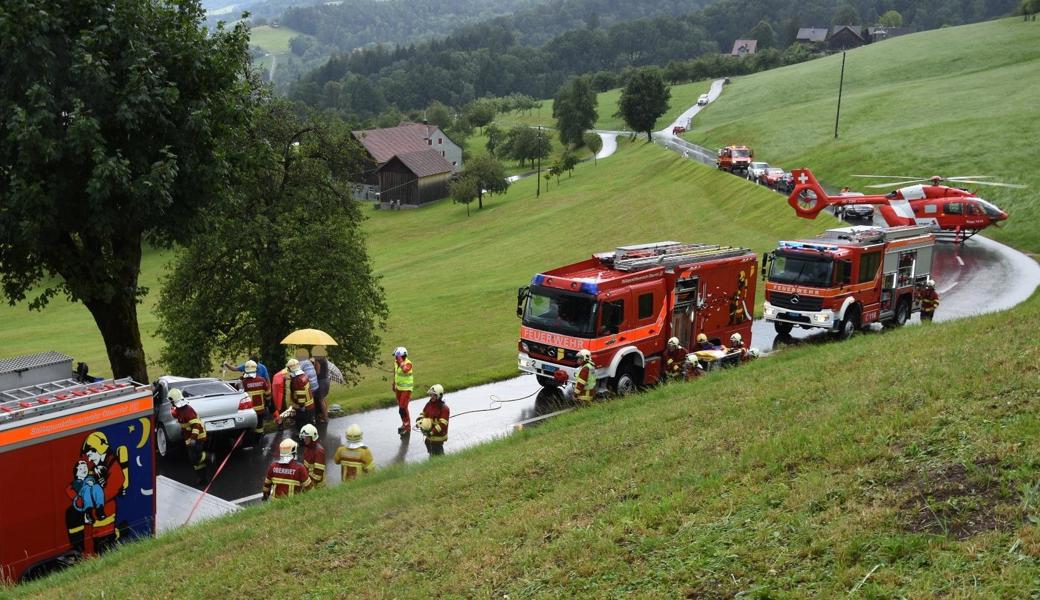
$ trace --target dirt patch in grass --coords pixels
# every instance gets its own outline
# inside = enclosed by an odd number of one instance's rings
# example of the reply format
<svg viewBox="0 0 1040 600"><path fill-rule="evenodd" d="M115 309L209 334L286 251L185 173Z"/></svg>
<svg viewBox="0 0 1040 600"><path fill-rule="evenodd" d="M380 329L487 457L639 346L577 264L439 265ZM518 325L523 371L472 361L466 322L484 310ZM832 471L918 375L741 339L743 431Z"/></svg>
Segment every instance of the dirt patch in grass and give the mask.
<svg viewBox="0 0 1040 600"><path fill-rule="evenodd" d="M901 526L908 532L944 535L961 541L982 532L998 530L1005 531L1015 528L1013 509L1014 498L1002 490L999 479L1000 469L997 459L985 458L966 466L960 463L951 463L907 476L898 485L902 492L909 493L909 497L899 505Z"/></svg>

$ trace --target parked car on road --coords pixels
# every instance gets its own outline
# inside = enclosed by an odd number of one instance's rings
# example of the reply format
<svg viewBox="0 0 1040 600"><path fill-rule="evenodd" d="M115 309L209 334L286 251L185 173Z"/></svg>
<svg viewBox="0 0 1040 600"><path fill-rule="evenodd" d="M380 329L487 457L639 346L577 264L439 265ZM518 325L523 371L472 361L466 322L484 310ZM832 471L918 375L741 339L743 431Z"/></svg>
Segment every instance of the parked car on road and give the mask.
<svg viewBox="0 0 1040 600"><path fill-rule="evenodd" d="M168 394L171 389L179 388L190 406L196 411L208 434L237 432L245 429L250 436L256 427L257 418L248 395L228 382L213 378L189 378L166 375L153 382L153 399L156 410L156 446L158 454L163 457L167 456L173 446L182 440L180 426L171 413L171 405Z"/></svg>
<svg viewBox="0 0 1040 600"><path fill-rule="evenodd" d="M708 94L703 94L699 96L697 103L699 106L703 106L708 104L709 102L709 98Z"/></svg>
<svg viewBox="0 0 1040 600"><path fill-rule="evenodd" d="M762 176L762 181L766 186L777 190L779 184L788 173L783 169L778 167L769 167Z"/></svg>
<svg viewBox="0 0 1040 600"><path fill-rule="evenodd" d="M751 162L747 170L747 179L755 182L756 183L761 183L762 179L766 172L770 167L766 162Z"/></svg>

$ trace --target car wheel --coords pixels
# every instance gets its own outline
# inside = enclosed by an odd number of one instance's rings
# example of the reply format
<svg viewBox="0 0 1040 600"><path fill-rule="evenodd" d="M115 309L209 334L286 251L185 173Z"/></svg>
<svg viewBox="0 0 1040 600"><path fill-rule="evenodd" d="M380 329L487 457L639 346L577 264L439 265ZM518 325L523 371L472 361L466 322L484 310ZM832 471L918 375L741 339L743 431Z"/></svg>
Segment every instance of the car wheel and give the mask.
<svg viewBox="0 0 1040 600"><path fill-rule="evenodd" d="M905 297L900 300L897 306L894 317L892 320L892 324L897 327L903 326L908 321L910 314L910 302L908 298Z"/></svg>
<svg viewBox="0 0 1040 600"><path fill-rule="evenodd" d="M160 458L165 458L168 454L169 448L168 441L164 426L161 423L156 426L155 436L157 453Z"/></svg>
<svg viewBox="0 0 1040 600"><path fill-rule="evenodd" d="M842 320L837 333L840 339L845 340L851 338L860 327L860 323L858 310L850 308L846 312L845 316Z"/></svg>
<svg viewBox="0 0 1040 600"><path fill-rule="evenodd" d="M789 335L793 329L793 324L786 322L774 321L774 328L777 334L784 336Z"/></svg>
<svg viewBox="0 0 1040 600"><path fill-rule="evenodd" d="M542 375L536 375L537 380L540 385L544 388L549 389L554 389L559 387L559 385L554 378Z"/></svg>

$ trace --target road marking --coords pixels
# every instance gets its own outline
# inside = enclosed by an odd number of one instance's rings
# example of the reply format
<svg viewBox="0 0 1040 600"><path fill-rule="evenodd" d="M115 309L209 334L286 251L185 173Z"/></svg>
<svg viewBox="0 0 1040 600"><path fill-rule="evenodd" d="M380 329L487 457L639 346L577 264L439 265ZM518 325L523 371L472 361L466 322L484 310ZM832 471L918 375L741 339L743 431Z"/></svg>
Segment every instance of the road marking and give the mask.
<svg viewBox="0 0 1040 600"><path fill-rule="evenodd" d="M959 281L954 281L953 283L939 292L937 292L943 295L944 295L958 285Z"/></svg>
<svg viewBox="0 0 1040 600"><path fill-rule="evenodd" d="M963 267L965 264L963 260L960 256L955 256L956 259L959 264L959 265Z"/></svg>
<svg viewBox="0 0 1040 600"><path fill-rule="evenodd" d="M252 495L237 499L238 500L231 500L230 502L237 505L240 505L244 503L253 501L258 500L262 498L262 493L257 493Z"/></svg>

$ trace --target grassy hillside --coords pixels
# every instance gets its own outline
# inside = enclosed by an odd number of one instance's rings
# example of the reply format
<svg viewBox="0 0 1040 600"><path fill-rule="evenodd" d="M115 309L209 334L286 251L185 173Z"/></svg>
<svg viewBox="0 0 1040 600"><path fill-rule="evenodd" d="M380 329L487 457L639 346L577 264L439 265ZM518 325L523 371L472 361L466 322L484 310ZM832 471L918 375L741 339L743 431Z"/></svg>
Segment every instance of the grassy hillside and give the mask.
<svg viewBox="0 0 1040 600"><path fill-rule="evenodd" d="M386 292L391 313L387 332L383 336L387 366L391 349L399 344L408 347L416 364L418 390L439 382L451 390L516 374L516 342L519 325L514 312L516 288L527 283L534 274L622 244L672 239L745 245L761 252L774 246L777 239L813 235L828 224L794 219L779 195L679 157L656 146L637 142L610 159L578 165L572 177L542 185L542 196L536 200L534 177L513 184L505 197L487 197L485 209L467 217L465 207L445 201L423 209L397 212L368 211L369 250ZM61 301L42 313L31 313L22 306L0 308L0 326L9 342L0 347L0 357L52 349L63 351L89 363L99 373L109 371L104 346L86 309ZM385 372L370 370L358 388L333 387L331 399L349 410L392 402ZM150 310L164 257L154 252L146 260L142 278L154 289L140 310L146 353L154 361L162 343L152 336L156 325ZM153 377L161 371L151 367Z"/></svg>
<svg viewBox="0 0 1040 600"><path fill-rule="evenodd" d="M273 27L266 25L250 28L250 44L261 48L272 54L284 54L289 52L289 41L294 37L301 35L300 32L285 26Z"/></svg>
<svg viewBox="0 0 1040 600"><path fill-rule="evenodd" d="M847 177L859 173L894 175L993 175L996 179L1030 185L1025 191L983 187L978 192L1007 210L1011 216L1003 228L989 230L986 234L1033 253L1040 252L1040 168L1040 102L1040 28L1034 23L1010 19L938 30L897 38L848 52L838 141L832 138L841 55L735 79L718 102L707 109L687 139L713 147L736 141L754 146L758 158L790 167L809 166L830 186L851 185L855 190L868 181Z"/></svg>
<svg viewBox="0 0 1040 600"><path fill-rule="evenodd" d="M700 95L708 92L711 81L700 82L670 86L671 94L668 111L657 121L654 129L659 130L671 123L686 110L695 104ZM605 130L624 130L628 128L620 117L614 116L618 109L617 104L620 97L620 88L597 94L599 117L594 128ZM496 119L496 123L506 127L519 124L526 125L542 125L548 127L555 127L555 121L552 117L553 101L549 99L543 101L542 108L523 114L515 111L501 115Z"/></svg>
<svg viewBox="0 0 1040 600"><path fill-rule="evenodd" d="M37 583L11 590L13 597L219 597L292 596L389 598L736 598L876 598L1025 598L1040 591L1040 351L1033 326L1040 317L1040 295L1013 311L967 320L861 336L847 343L794 349L735 370L575 412L508 439L419 466L387 469L365 480L267 506L132 546ZM966 361L964 347L985 349Z"/></svg>

